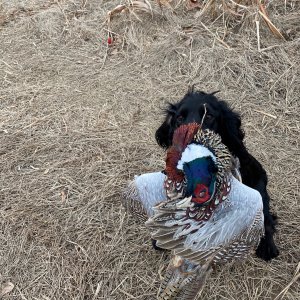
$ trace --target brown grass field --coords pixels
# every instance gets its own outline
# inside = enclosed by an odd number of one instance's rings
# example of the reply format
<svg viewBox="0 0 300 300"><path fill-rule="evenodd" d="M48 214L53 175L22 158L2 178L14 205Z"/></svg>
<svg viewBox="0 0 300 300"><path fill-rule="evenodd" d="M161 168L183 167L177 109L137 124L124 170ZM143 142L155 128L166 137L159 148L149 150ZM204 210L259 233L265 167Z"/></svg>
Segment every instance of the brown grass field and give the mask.
<svg viewBox="0 0 300 300"><path fill-rule="evenodd" d="M168 254L155 252L151 246L147 230L133 221L124 211L120 204L120 198L126 182L136 174L164 168L164 154L155 143L154 134L162 119L162 109L167 101L178 101L192 84L196 84L196 88L209 92L220 90L219 97L225 100L242 115L247 147L263 164L269 175L269 191L272 198L271 208L278 216L279 222L276 240L281 254L269 264L254 257L239 265L228 265L213 272L199 298L213 300L300 300L299 270L300 266L299 140L300 120L300 0L264 0L270 19L286 40L276 37L269 29L257 10L256 1L236 1L250 8L237 7L233 15L221 0L212 1L205 13L198 9L186 10L184 0L173 10L165 5L161 10L154 0L149 0L152 10L141 11L136 8L113 14L110 23L106 22L108 13L122 2L130 6L130 1L109 0L2 0L0 7L0 225L0 298L25 300L88 299L155 299L160 279L168 262ZM112 45L107 45L108 33L112 34Z"/></svg>

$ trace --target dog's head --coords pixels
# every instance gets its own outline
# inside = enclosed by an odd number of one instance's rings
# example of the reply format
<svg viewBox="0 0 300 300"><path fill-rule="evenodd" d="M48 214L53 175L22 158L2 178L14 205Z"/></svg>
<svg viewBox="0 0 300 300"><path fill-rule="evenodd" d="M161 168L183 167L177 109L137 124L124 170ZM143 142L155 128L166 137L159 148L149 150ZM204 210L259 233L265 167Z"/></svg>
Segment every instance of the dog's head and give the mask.
<svg viewBox="0 0 300 300"><path fill-rule="evenodd" d="M244 134L241 128L241 120L239 114L238 114L230 109L226 102L218 100L214 93L210 94L201 91L197 92L190 90L184 97L184 98L175 104L169 103L165 111L166 115L165 120L156 132L155 136L159 145L164 148L168 148L172 143L173 134L176 128L183 124L188 124L194 122L201 124L203 129L209 129L217 133L221 136L223 142L233 154L239 156L239 152L238 148L244 148L243 142Z"/></svg>

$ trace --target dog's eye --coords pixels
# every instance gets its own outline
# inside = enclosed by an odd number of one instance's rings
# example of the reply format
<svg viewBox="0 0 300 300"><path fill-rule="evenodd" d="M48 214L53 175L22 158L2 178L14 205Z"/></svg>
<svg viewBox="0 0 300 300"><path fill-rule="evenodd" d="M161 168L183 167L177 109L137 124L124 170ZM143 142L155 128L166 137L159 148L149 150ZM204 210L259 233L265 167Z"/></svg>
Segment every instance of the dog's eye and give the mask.
<svg viewBox="0 0 300 300"><path fill-rule="evenodd" d="M210 121L211 120L215 119L214 118L214 116L213 115L208 113L209 114L206 114L205 118Z"/></svg>
<svg viewBox="0 0 300 300"><path fill-rule="evenodd" d="M176 119L177 124L181 124L184 120L183 116L181 115L179 115Z"/></svg>

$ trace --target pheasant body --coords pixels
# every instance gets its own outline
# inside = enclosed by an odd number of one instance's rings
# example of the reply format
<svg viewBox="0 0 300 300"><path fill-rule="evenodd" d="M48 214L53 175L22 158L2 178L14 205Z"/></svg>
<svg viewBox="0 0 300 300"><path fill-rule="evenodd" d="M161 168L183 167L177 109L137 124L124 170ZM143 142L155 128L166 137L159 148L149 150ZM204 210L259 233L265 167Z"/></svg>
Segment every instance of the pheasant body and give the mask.
<svg viewBox="0 0 300 300"><path fill-rule="evenodd" d="M228 149L223 145L219 136L212 132L199 129L198 124L183 125L174 133L173 144L167 153L166 166L166 175L159 172L139 176L128 190L127 195L134 190L136 195L142 195L146 188L137 181L143 182L143 177L153 183L147 189L155 187L156 191L135 199L144 209L149 219L146 224L150 231L152 238L156 240L159 247L171 250L173 255L160 290L159 300L193 300L203 285L212 265L226 263L230 261L245 259L257 245L264 232L263 206L261 196L257 191L246 186L234 177L234 162ZM131 203L132 197L127 197L127 203Z"/></svg>

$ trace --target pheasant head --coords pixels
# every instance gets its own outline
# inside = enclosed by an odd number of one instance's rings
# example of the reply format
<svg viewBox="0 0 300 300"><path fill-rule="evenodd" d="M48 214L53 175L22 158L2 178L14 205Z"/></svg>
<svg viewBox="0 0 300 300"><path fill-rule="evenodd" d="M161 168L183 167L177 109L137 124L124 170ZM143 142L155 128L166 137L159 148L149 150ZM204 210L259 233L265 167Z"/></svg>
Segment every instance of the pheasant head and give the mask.
<svg viewBox="0 0 300 300"><path fill-rule="evenodd" d="M198 204L203 204L211 201L215 194L216 190L216 180L217 168L216 164L211 157L200 157L188 162L183 163L183 171L186 177L186 186L185 197L192 197L191 201Z"/></svg>
<svg viewBox="0 0 300 300"><path fill-rule="evenodd" d="M196 123L192 123L187 125L183 125L176 130L173 137L173 143L167 152L166 165L166 171L167 177L165 183L166 192L169 200L191 198L194 207L205 207L210 211L215 208L218 204L224 200L229 191L226 174L231 171L232 163L231 154L225 145L222 144L220 136L209 130L202 130L200 126Z"/></svg>

